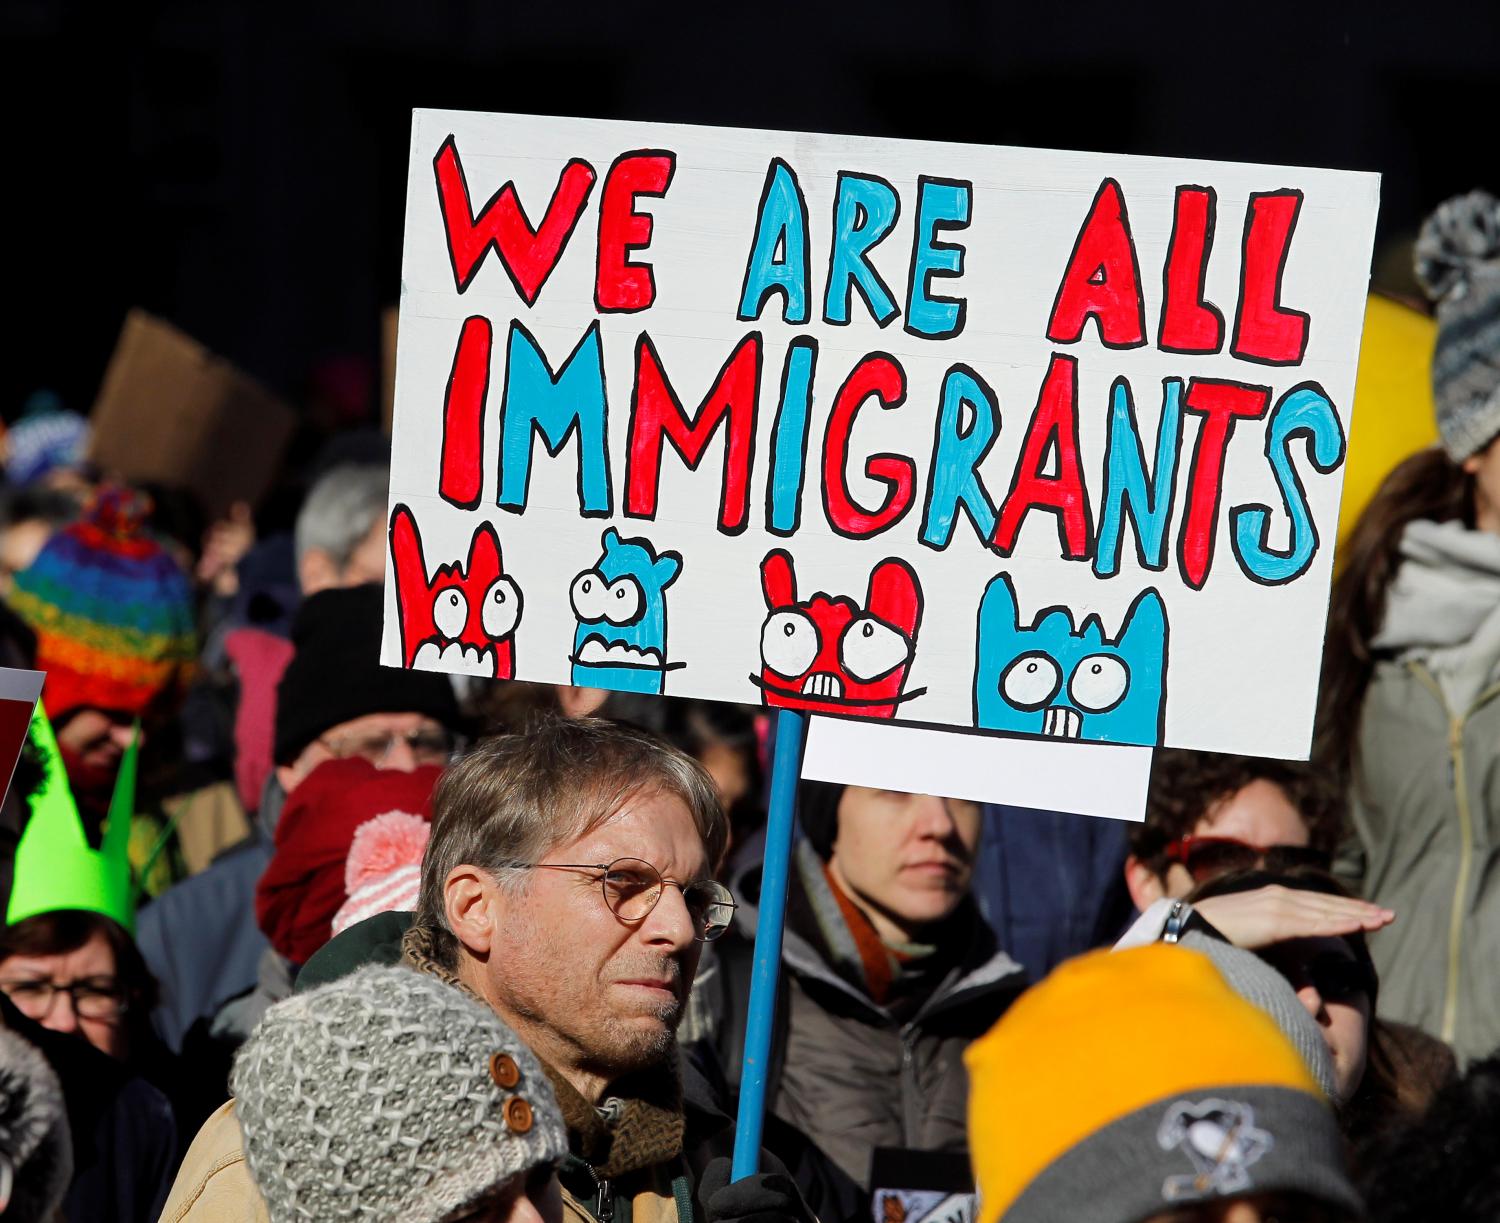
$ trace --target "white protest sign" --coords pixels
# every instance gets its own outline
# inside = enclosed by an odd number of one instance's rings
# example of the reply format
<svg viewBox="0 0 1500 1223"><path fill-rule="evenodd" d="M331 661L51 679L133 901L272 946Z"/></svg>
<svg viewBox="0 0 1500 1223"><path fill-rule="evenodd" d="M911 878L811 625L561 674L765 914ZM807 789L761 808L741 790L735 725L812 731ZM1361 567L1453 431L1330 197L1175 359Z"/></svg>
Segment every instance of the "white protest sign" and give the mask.
<svg viewBox="0 0 1500 1223"><path fill-rule="evenodd" d="M1130 745L1088 743L1062 738L1026 738L938 730L868 719L812 717L808 729L801 776L811 780L964 799L1140 822L1144 816L1154 750Z"/></svg>
<svg viewBox="0 0 1500 1223"><path fill-rule="evenodd" d="M418 111L413 122L396 379L385 663L790 707L818 713L1055 738L1305 756L1309 741L1378 191L1374 174L642 123Z"/></svg>

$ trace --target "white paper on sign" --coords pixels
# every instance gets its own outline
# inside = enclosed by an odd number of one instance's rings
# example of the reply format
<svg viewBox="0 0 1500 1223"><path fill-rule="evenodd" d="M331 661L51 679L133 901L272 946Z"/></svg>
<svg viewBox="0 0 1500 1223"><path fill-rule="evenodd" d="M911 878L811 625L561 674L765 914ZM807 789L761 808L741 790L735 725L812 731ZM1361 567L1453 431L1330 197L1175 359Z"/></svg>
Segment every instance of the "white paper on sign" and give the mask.
<svg viewBox="0 0 1500 1223"><path fill-rule="evenodd" d="M384 661L388 665L747 703L827 715L1096 743L1162 745L1304 759L1309 750L1378 195L1379 176L1347 171L678 125L422 110L413 115L397 351ZM1060 780L1075 767L1028 770Z"/></svg>
<svg viewBox="0 0 1500 1223"><path fill-rule="evenodd" d="M1143 819L1153 755L1152 748L990 736L876 722L815 717L810 720L801 776L807 779L1135 821Z"/></svg>

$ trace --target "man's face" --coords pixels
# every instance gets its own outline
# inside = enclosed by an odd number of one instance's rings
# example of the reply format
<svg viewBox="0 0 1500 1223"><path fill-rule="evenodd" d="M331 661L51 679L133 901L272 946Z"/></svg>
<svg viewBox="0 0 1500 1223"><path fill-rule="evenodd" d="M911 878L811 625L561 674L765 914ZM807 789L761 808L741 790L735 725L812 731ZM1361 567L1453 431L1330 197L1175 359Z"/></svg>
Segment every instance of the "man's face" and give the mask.
<svg viewBox="0 0 1500 1223"><path fill-rule="evenodd" d="M969 888L982 821L979 805L967 801L848 786L841 797L837 812L838 830L828 866L847 893L907 934L951 915Z"/></svg>
<svg viewBox="0 0 1500 1223"><path fill-rule="evenodd" d="M284 791L289 794L319 765L329 760L361 756L380 768L410 772L423 765L447 765L452 749L452 735L439 722L425 715L413 713L373 713L336 724L306 746L291 765L279 766L277 772Z"/></svg>
<svg viewBox="0 0 1500 1223"><path fill-rule="evenodd" d="M92 708L83 708L72 713L56 727L56 737L73 790L80 796L106 794L112 789L120 761L134 734L134 719L131 715Z"/></svg>
<svg viewBox="0 0 1500 1223"><path fill-rule="evenodd" d="M545 1059L580 1067L608 1081L630 1071L657 1064L674 1048L674 1036L702 949L680 890L667 883L651 913L633 925L623 922L606 906L598 872L542 869L526 871L515 890L495 885L486 891L496 931L482 966L489 996ZM664 878L687 884L704 878L711 872L701 837L689 808L677 796L650 792L634 795L598 828L543 855L541 864L608 864L620 858L639 858L655 866Z"/></svg>
<svg viewBox="0 0 1500 1223"><path fill-rule="evenodd" d="M1304 847L1310 844L1310 832L1302 816L1278 784L1262 778L1250 783L1212 808L1193 828L1194 835L1232 838L1263 849L1278 845ZM1162 878L1165 896L1176 899L1186 896L1196 886L1193 877L1183 865L1173 862Z"/></svg>
<svg viewBox="0 0 1500 1223"><path fill-rule="evenodd" d="M1342 1104L1351 1099L1362 1079L1367 1059L1371 1001L1363 968L1349 944L1339 937L1288 940L1271 946L1259 953L1289 980L1303 1005L1317 1022L1334 1062L1336 1095Z"/></svg>

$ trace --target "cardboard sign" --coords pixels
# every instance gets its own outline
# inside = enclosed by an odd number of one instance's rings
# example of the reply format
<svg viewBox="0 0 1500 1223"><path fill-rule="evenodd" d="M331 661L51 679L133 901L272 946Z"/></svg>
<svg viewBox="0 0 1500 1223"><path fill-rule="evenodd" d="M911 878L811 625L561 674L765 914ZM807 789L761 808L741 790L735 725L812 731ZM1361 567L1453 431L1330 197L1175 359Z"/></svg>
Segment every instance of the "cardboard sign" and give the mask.
<svg viewBox="0 0 1500 1223"><path fill-rule="evenodd" d="M297 420L291 408L256 381L167 323L136 308L128 314L93 409L91 460L103 469L129 480L190 488L212 518L222 517L236 500L257 504L268 490Z"/></svg>
<svg viewBox="0 0 1500 1223"><path fill-rule="evenodd" d="M1371 174L684 126L419 111L413 122L397 366L385 663L689 696L1025 736L1305 756L1309 741L1379 182Z"/></svg>

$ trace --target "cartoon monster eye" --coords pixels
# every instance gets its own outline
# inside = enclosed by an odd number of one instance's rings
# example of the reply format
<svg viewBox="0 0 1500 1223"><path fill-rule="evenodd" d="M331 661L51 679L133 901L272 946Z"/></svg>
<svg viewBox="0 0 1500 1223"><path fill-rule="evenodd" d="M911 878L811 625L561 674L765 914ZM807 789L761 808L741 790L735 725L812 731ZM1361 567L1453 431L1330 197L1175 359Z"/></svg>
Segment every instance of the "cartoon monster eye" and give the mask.
<svg viewBox="0 0 1500 1223"><path fill-rule="evenodd" d="M520 591L513 581L502 575L486 591L481 611L481 622L485 633L496 641L514 631L520 617L522 602Z"/></svg>
<svg viewBox="0 0 1500 1223"><path fill-rule="evenodd" d="M1104 712L1118 705L1129 687L1129 670L1124 661L1113 655L1097 654L1085 658L1075 670L1069 682L1069 693L1074 703L1081 709L1091 712Z"/></svg>
<svg viewBox="0 0 1500 1223"><path fill-rule="evenodd" d="M462 633L468 621L469 610L467 600L461 591L456 588L450 587L438 592L434 600L433 609L433 619L438 633L446 640L456 640Z"/></svg>
<svg viewBox="0 0 1500 1223"><path fill-rule="evenodd" d="M580 574L574 579L570 592L570 599L574 613L580 621L596 621L604 617L608 590L608 585L598 571L590 570Z"/></svg>
<svg viewBox="0 0 1500 1223"><path fill-rule="evenodd" d="M1045 654L1034 652L1021 655L1012 662L1003 674L1000 686L1002 694L1011 705L1023 710L1040 709L1049 703L1058 690L1061 679L1060 670L1052 658Z"/></svg>
<svg viewBox="0 0 1500 1223"><path fill-rule="evenodd" d="M816 626L808 616L798 611L778 611L769 616L763 627L761 645L763 662L773 671L788 678L795 678L804 674L816 659L820 646L820 637Z"/></svg>
<svg viewBox="0 0 1500 1223"><path fill-rule="evenodd" d="M885 676L909 659L912 651L908 639L894 628L871 616L863 615L853 619L843 632L839 645L840 660L851 676L863 682L870 682Z"/></svg>
<svg viewBox="0 0 1500 1223"><path fill-rule="evenodd" d="M611 623L619 625L630 623L639 616L642 604L642 593L638 582L633 578L626 576L618 579L609 585L604 602L603 614Z"/></svg>

